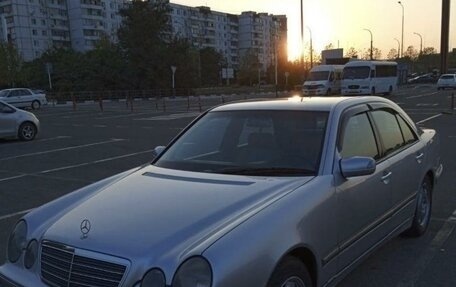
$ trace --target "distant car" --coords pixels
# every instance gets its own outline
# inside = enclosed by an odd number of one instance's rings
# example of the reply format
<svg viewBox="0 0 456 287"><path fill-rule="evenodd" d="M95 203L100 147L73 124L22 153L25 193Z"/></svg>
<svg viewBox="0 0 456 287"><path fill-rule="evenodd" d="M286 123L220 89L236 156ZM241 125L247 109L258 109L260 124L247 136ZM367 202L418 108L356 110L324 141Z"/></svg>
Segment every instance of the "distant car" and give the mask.
<svg viewBox="0 0 456 287"><path fill-rule="evenodd" d="M456 74L442 74L438 80L437 85L437 89L440 90L447 89L447 88L451 89L455 89L456 87Z"/></svg>
<svg viewBox="0 0 456 287"><path fill-rule="evenodd" d="M15 108L15 107L4 102L0 101L0 138L18 138L25 141L29 141L34 139L39 131L40 126L39 121L35 115L29 112Z"/></svg>
<svg viewBox="0 0 456 287"><path fill-rule="evenodd" d="M425 233L431 218L432 194L443 169L439 152L440 140L435 130L418 128L402 109L391 101L378 97L344 98L340 97L308 98L297 97L289 99L235 103L216 107L202 115L173 140L169 146L155 148L157 156L151 164L130 170L93 184L33 210L18 221L8 240L6 263L0 267L0 286L87 286L260 287L312 287L333 285L384 242L404 232L413 237Z"/></svg>
<svg viewBox="0 0 456 287"><path fill-rule="evenodd" d="M20 108L30 108L34 110L39 109L42 105L46 105L47 103L46 95L41 91L39 93L34 91L30 89L22 88L15 88L13 89L6 89L0 91L0 100L1 100L14 106Z"/></svg>
<svg viewBox="0 0 456 287"><path fill-rule="evenodd" d="M408 82L410 84L429 83L436 83L438 79L437 76L436 76L432 74L425 74L409 79Z"/></svg>

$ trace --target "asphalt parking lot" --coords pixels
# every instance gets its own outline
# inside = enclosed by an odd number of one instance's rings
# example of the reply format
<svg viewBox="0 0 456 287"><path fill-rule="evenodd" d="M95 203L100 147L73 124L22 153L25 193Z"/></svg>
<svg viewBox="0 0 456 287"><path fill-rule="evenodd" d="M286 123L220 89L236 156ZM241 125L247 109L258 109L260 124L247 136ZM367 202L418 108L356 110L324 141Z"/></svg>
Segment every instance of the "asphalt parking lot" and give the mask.
<svg viewBox="0 0 456 287"><path fill-rule="evenodd" d="M98 103L77 103L75 110L71 104L59 106L50 105L36 112L43 128L37 139L31 142L0 140L0 265L4 262L7 237L14 223L27 211L81 187L106 177L149 162L153 157L153 147L160 145L165 145L204 109L225 101L243 99L242 95L238 98L207 97L202 100L171 99L166 102L148 101L133 102L133 107L124 102L104 103L102 112ZM432 219L429 232L423 238L413 239L398 237L374 253L343 281L339 286L456 286L456 234L454 230L456 223L456 148L456 110L451 110L451 91L437 91L436 86L404 87L389 98L397 103L420 125L436 129L441 137L441 151L444 164L444 173L435 191ZM275 95L263 95L270 98Z"/></svg>

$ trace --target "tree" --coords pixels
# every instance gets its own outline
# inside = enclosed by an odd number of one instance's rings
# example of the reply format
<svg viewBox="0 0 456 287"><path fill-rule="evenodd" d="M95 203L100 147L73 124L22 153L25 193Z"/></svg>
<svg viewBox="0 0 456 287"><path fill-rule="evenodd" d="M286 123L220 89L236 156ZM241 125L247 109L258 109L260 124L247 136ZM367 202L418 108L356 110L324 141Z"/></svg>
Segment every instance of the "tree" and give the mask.
<svg viewBox="0 0 456 287"><path fill-rule="evenodd" d="M128 87L128 82L127 77L124 73L127 64L119 47L111 42L108 37L102 37L94 49L83 55L84 60L87 64L87 73L85 79L87 90L114 90L126 88Z"/></svg>
<svg viewBox="0 0 456 287"><path fill-rule="evenodd" d="M382 58L382 54L381 50L375 47L373 47L373 51L372 55L374 60L377 60ZM368 50L367 48L363 54L362 59L370 60L370 47Z"/></svg>
<svg viewBox="0 0 456 287"><path fill-rule="evenodd" d="M437 52L435 48L433 47L425 47L424 49L423 47L422 55L432 55L437 54Z"/></svg>
<svg viewBox="0 0 456 287"><path fill-rule="evenodd" d="M128 74L132 84L135 88L144 89L160 85L164 83L169 69L168 63L164 63L163 58L169 52L167 43L171 42L171 28L168 14L170 10L169 3L163 0L148 1L134 0L125 8L119 12L123 18L123 23L118 32L119 42L123 52L129 64Z"/></svg>
<svg viewBox="0 0 456 287"><path fill-rule="evenodd" d="M387 59L389 60L393 60L398 58L398 51L396 49L392 48L388 53L387 55Z"/></svg>
<svg viewBox="0 0 456 287"><path fill-rule="evenodd" d="M204 86L211 86L218 85L220 81L220 75L223 62L223 56L213 48L205 48L200 50L201 70L201 84Z"/></svg>
<svg viewBox="0 0 456 287"><path fill-rule="evenodd" d="M357 50L353 47L350 47L347 52L346 51L345 57L350 58L358 58L358 54L359 54Z"/></svg>
<svg viewBox="0 0 456 287"><path fill-rule="evenodd" d="M330 43L325 46L325 50L327 50L334 49L334 45L331 43Z"/></svg>
<svg viewBox="0 0 456 287"><path fill-rule="evenodd" d="M253 85L253 83L258 83L258 76L260 65L258 58L258 54L253 51L255 50L249 49L243 55L240 60L240 65L238 74L238 78L239 84L244 85Z"/></svg>
<svg viewBox="0 0 456 287"><path fill-rule="evenodd" d="M416 60L419 54L417 50L411 45L412 46L408 46L408 47L404 53L404 57L408 58L412 60Z"/></svg>
<svg viewBox="0 0 456 287"><path fill-rule="evenodd" d="M5 86L13 87L20 81L21 71L23 61L16 49L10 42L5 44L0 44L0 86Z"/></svg>

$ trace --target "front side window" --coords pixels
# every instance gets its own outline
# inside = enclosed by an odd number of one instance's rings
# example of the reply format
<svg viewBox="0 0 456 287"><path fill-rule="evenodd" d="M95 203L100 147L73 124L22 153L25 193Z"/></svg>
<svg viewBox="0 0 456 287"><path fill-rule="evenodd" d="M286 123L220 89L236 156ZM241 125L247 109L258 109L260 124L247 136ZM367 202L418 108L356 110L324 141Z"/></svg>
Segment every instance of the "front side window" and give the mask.
<svg viewBox="0 0 456 287"><path fill-rule="evenodd" d="M343 70L343 79L366 79L370 77L371 70L370 67L366 66L360 66L358 67L345 67Z"/></svg>
<svg viewBox="0 0 456 287"><path fill-rule="evenodd" d="M373 118L377 127L384 146L384 150L385 156L392 153L400 148L404 145L404 140L396 116L392 112L385 110L377 110L372 112Z"/></svg>
<svg viewBox="0 0 456 287"><path fill-rule="evenodd" d="M290 176L315 175L318 171L327 120L327 112L289 111L280 111L269 110L265 111L230 111L210 112L196 123L171 146L154 164L159 167L199 172L272 176Z"/></svg>
<svg viewBox="0 0 456 287"><path fill-rule="evenodd" d="M323 81L328 80L329 74L329 72L327 71L315 71L310 73L309 81Z"/></svg>
<svg viewBox="0 0 456 287"><path fill-rule="evenodd" d="M366 113L362 113L353 116L350 118L345 126L341 140L340 153L342 158L346 158L356 156L360 156L371 157L375 159L379 158L378 146L375 138L371 124L368 117Z"/></svg>

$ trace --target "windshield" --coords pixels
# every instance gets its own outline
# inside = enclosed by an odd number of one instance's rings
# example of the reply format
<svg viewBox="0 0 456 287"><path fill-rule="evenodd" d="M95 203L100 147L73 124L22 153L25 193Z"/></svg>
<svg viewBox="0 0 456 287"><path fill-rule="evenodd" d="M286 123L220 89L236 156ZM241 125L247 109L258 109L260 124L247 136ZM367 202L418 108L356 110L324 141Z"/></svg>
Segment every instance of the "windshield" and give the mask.
<svg viewBox="0 0 456 287"><path fill-rule="evenodd" d="M451 80L455 78L453 75L445 75L440 77L442 78L440 79Z"/></svg>
<svg viewBox="0 0 456 287"><path fill-rule="evenodd" d="M370 68L368 67L358 66L360 67L345 67L343 70L343 79L364 79L369 78L370 74Z"/></svg>
<svg viewBox="0 0 456 287"><path fill-rule="evenodd" d="M201 119L173 144L154 164L159 167L199 172L272 176L317 175L327 119L327 112L289 111L231 111L227 112L211 112Z"/></svg>
<svg viewBox="0 0 456 287"><path fill-rule="evenodd" d="M6 97L8 95L9 91L7 90L3 90L1 91L0 92L0 97Z"/></svg>
<svg viewBox="0 0 456 287"><path fill-rule="evenodd" d="M321 81L328 80L329 72L330 71L313 71L315 72L310 72L309 81Z"/></svg>

